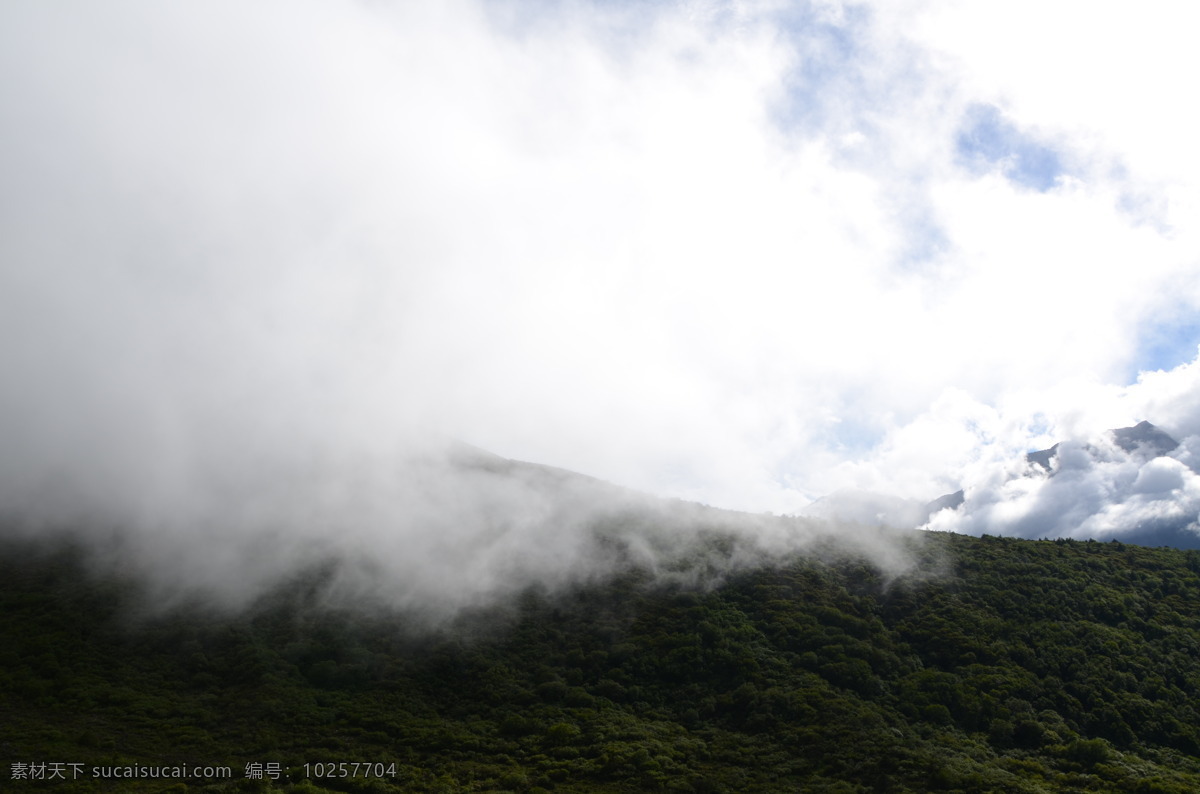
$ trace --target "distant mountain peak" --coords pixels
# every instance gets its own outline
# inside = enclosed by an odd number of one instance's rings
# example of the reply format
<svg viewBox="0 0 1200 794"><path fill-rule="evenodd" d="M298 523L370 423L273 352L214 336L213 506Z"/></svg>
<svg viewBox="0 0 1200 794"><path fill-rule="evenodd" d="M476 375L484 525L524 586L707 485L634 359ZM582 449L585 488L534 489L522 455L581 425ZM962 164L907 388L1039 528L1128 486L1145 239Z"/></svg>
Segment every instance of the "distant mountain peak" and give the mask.
<svg viewBox="0 0 1200 794"><path fill-rule="evenodd" d="M1125 452L1148 460L1168 454L1180 446L1179 442L1150 422L1144 420L1133 426L1113 429L1107 431L1114 444ZM1026 453L1024 460L1033 467L1053 476L1055 472L1052 462L1058 455L1061 445L1057 443L1049 448ZM926 521L936 513L944 509L957 510L965 500L964 491L960 490L954 493L944 495L925 506ZM1096 447L1086 443L1083 448L1094 455L1100 451Z"/></svg>
<svg viewBox="0 0 1200 794"><path fill-rule="evenodd" d="M1179 446L1179 442L1163 431L1147 421L1143 421L1134 426L1111 430L1110 433L1115 443L1125 451L1131 453L1139 451L1144 451L1152 453L1148 457L1156 457L1168 454Z"/></svg>
<svg viewBox="0 0 1200 794"><path fill-rule="evenodd" d="M1051 461L1057 454L1060 445L1057 443L1051 447L1046 449L1030 452L1026 454L1026 461L1031 464L1038 466L1047 471L1051 471Z"/></svg>
<svg viewBox="0 0 1200 794"><path fill-rule="evenodd" d="M1168 454L1179 446L1179 442L1148 421L1143 420L1134 426L1112 429L1107 432L1115 445L1130 454L1140 454L1148 459ZM1049 448L1026 453L1026 461L1048 472L1052 472L1051 460L1058 455L1059 443ZM1094 450L1090 445L1086 445L1085 449Z"/></svg>

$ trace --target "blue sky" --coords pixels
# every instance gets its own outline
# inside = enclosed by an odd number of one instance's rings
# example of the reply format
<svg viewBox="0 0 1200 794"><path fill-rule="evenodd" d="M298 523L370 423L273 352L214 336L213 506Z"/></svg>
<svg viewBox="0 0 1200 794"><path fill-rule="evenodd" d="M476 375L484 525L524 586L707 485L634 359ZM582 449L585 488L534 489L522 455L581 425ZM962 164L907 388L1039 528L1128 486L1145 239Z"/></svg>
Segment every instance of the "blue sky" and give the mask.
<svg viewBox="0 0 1200 794"><path fill-rule="evenodd" d="M1066 173L1061 157L1050 145L1040 142L1032 135L1019 129L1005 118L1001 110L993 105L977 105L969 108L955 142L956 149L965 167L980 174L995 169L1015 184L1042 192L1052 190L1058 178Z"/></svg>
<svg viewBox="0 0 1200 794"><path fill-rule="evenodd" d="M83 502L103 498L145 517L176 503L194 480L225 483L224 460L265 468L272 459L385 458L427 432L460 438L503 455L571 468L639 489L736 508L793 513L838 488L930 499L1029 449L1145 419L1196 430L1187 391L1200 334L1200 130L1186 103L1199 58L1174 10L1090 8L1082 30L1073 4L1020 2L990 9L921 2L405 3L331 3L73 6L69 15L36 5L0 9L0 109L6 129L0 249L0 363L10 375L0 396L0 501L33 503L56 476Z"/></svg>
<svg viewBox="0 0 1200 794"><path fill-rule="evenodd" d="M1152 320L1144 326L1133 368L1139 371L1170 370L1195 360L1200 341L1200 317L1196 317L1194 313L1188 312L1195 319L1181 318L1177 320L1157 321Z"/></svg>

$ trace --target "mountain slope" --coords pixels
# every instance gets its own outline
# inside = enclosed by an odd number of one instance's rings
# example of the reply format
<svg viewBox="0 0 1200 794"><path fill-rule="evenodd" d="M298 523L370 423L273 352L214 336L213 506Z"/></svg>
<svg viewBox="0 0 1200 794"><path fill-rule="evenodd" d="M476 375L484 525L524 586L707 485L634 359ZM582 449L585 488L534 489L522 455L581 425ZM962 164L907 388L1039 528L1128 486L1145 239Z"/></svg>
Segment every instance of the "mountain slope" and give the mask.
<svg viewBox="0 0 1200 794"><path fill-rule="evenodd" d="M608 579L571 587L556 596L533 588L507 607L481 608L436 631L415 626L401 613L320 606L322 572L309 570L238 616L221 616L198 606L153 616L138 612L137 582L87 577L78 550L7 543L0 558L0 745L11 762L78 762L92 768L185 763L230 765L238 780L182 779L175 790L626 792L660 790L707 792L859 791L1084 791L1185 792L1200 790L1200 556L1195 552L1071 541L1044 542L917 533L907 536L921 566L897 581L853 555L827 559L792 555L694 589L635 565ZM164 791L165 782L86 778L51 787L63 791ZM349 776L317 762L372 762L379 774ZM252 763L279 763L277 781L240 780Z"/></svg>

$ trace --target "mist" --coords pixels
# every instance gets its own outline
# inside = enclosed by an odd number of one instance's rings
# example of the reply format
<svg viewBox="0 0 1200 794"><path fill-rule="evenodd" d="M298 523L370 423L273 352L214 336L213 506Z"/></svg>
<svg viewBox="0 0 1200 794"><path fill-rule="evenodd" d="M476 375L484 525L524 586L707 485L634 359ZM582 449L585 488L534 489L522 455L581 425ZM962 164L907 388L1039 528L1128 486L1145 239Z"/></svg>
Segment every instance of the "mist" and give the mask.
<svg viewBox="0 0 1200 794"><path fill-rule="evenodd" d="M599 575L618 563L595 534L632 500L644 517L664 510L649 495L752 513L735 521L748 549L800 549L829 532L871 549L873 533L781 519L842 488L922 501L961 486L990 460L1006 460L1063 433L1119 426L1132 406L1110 396L1141 375L1181 366L1149 360L1147 339L1181 339L1198 298L1192 120L1144 101L1138 80L1123 82L1102 69L1109 51L1080 40L1077 55L1104 76L1109 104L1140 100L1137 124L1080 100L1073 116L1044 100L1049 71L997 70L986 48L962 48L976 27L950 12L854 3L531 4L523 2L343 3L49 3L0 9L0 472L0 514L12 534L80 533L116 564L151 572L164 587L201 588L237 603L324 555L348 561L342 590L369 589L451 610L528 585ZM579 471L614 485L559 493L454 463L452 439L510 458ZM647 565L668 568L663 536L688 538L687 517L635 520ZM1183 83L1194 70L1172 60L1154 84ZM1143 405L1171 396L1144 378Z"/></svg>

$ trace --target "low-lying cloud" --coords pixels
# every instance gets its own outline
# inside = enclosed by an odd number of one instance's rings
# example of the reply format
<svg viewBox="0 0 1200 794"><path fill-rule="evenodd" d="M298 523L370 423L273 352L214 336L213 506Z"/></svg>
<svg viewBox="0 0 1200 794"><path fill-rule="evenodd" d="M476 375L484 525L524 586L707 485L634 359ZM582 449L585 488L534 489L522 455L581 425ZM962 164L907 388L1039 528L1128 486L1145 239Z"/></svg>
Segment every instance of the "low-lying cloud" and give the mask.
<svg viewBox="0 0 1200 794"><path fill-rule="evenodd" d="M1175 457L1162 456L1149 459L1114 448L1098 448L1095 443L1065 442L1060 445L1050 473L1034 467L968 486L962 507L937 513L929 522L930 529L1031 538L1062 538L1109 540L1200 547L1200 474Z"/></svg>
<svg viewBox="0 0 1200 794"><path fill-rule="evenodd" d="M1091 417L1079 410L1076 425L1056 428L1064 437L1047 460L1049 467L1009 452L1005 461L999 444L979 449L977 461L962 468L965 501L960 508L940 512L929 522L932 529L1038 538L1114 539L1155 544L1200 546L1200 470L1198 425L1200 410L1196 380L1200 365L1195 361L1170 370L1144 374L1135 385L1105 394L1093 389L1079 402L1092 408ZM1180 444L1132 444L1096 427L1102 417L1130 422L1129 417L1153 417L1163 431Z"/></svg>
<svg viewBox="0 0 1200 794"><path fill-rule="evenodd" d="M506 604L530 587L549 593L638 570L653 583L706 588L747 567L772 564L796 554L822 557L851 555L871 562L890 580L914 569L918 540L874 528L796 518L732 512L644 494L561 469L509 460L454 442L430 439L420 450L384 459L331 459L301 465L279 460L255 477L241 472L238 481L190 479L185 496L134 513L124 503L95 504L57 524L29 522L36 511L6 515L5 534L72 542L85 548L96 572L134 577L154 609L199 602L225 609L242 609L300 577L319 604L327 607L372 606L401 611L417 620L437 624L470 609Z"/></svg>
<svg viewBox="0 0 1200 794"><path fill-rule="evenodd" d="M568 570L595 551L550 528L569 520L531 498L439 489L408 471L434 438L455 437L511 457L563 466L643 491L731 508L795 514L820 495L854 487L928 499L1062 431L1169 419L1152 411L1095 426L1094 406L1134 372L1147 317L1184 316L1199 303L1192 165L1167 180L1160 143L1139 133L1159 115L1172 121L1169 150L1190 158L1195 122L1145 103L1139 124L1119 124L1092 101L1065 118L1023 73L1006 80L946 31L975 29L948 10L852 3L533 4L527 2L168 4L129 1L110 4L43 3L0 8L0 492L0 509L12 526L125 528L147 565L186 560L194 571L284 571L333 537L391 561L407 582L443 583L457 565L479 583L525 568ZM1056 165L1026 185L1002 146L965 165L955 143L981 108L992 108L1009 150L1035 147ZM1103 86L1113 108L1139 87ZM480 542L486 565L453 551ZM1104 48L1080 47L1088 62L1112 60ZM1158 81L1183 85L1194 70L1179 69ZM499 513L527 531L488 528Z"/></svg>

